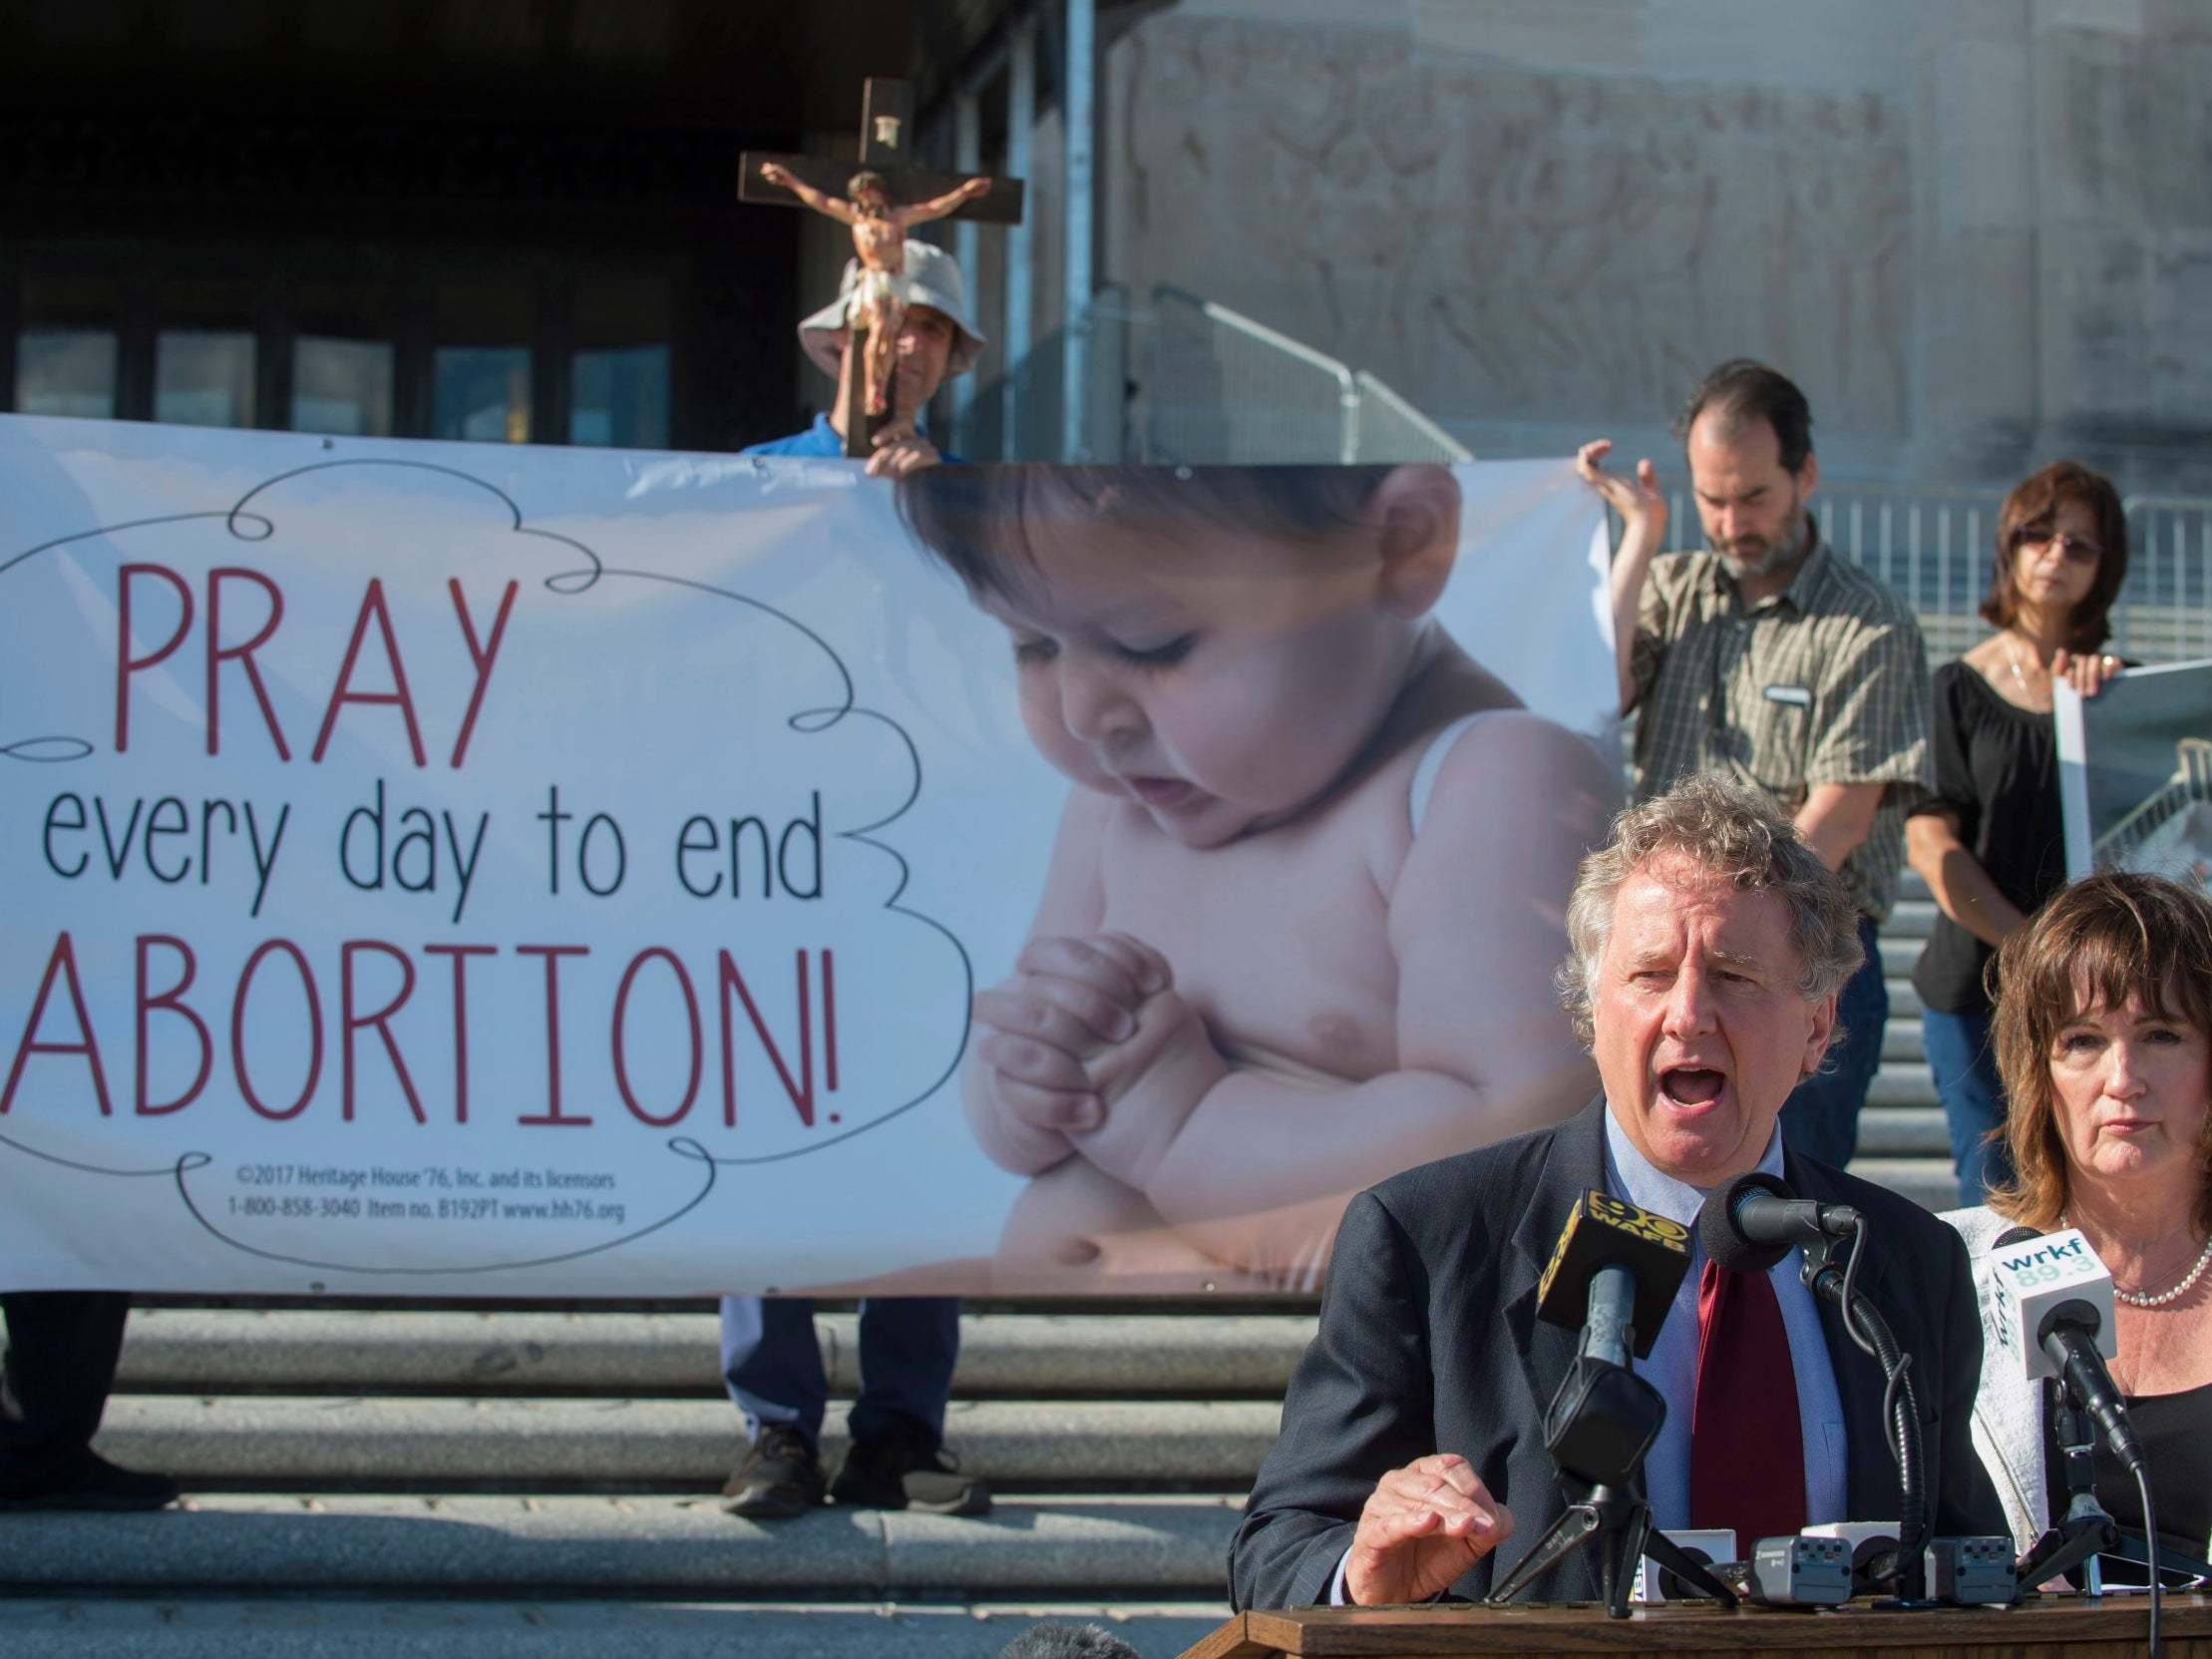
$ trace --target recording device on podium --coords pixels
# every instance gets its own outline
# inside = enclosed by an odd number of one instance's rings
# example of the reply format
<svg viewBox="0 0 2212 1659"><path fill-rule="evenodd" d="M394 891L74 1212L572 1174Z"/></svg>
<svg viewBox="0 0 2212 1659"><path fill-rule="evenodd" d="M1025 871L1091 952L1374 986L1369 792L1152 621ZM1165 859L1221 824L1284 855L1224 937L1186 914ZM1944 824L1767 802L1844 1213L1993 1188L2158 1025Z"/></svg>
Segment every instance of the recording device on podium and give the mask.
<svg viewBox="0 0 2212 1659"><path fill-rule="evenodd" d="M1538 1288L1537 1313L1546 1322L1583 1332L1578 1355L1546 1411L1546 1441L1571 1501L1529 1555L1492 1591L1491 1603L1508 1601L1586 1540L1599 1546L1601 1594L1612 1617L1628 1617L1637 1562L1646 1555L1674 1574L1690 1592L1731 1608L1738 1598L1706 1568L1652 1527L1650 1509L1631 1484L1665 1419L1665 1404L1654 1387L1630 1369L1631 1358L1647 1358L1688 1266L1688 1232L1673 1221L1591 1189L1573 1207Z"/></svg>
<svg viewBox="0 0 2212 1659"><path fill-rule="evenodd" d="M1664 1537L1700 1566L1724 1565L1737 1559L1736 1533L1730 1528L1667 1528L1654 1535ZM1673 1600L1701 1599L1677 1575L1654 1562L1647 1553L1640 1565L1639 1583L1632 1599L1641 1604L1654 1604Z"/></svg>
<svg viewBox="0 0 2212 1659"><path fill-rule="evenodd" d="M1986 1290L1994 1339L1985 1353L1985 1366L2015 1367L2025 1380L2057 1379L2050 1403L2052 1436L2059 1449L2068 1498L2066 1510L2018 1563L2017 1582L2028 1589L2079 1567L2088 1594L2102 1593L2102 1557L2144 1566L2149 1587L2152 1641L2155 1646L2162 1572L2201 1580L2212 1575L2212 1565L2160 1546L2145 1455L2120 1394L2103 1362L2116 1353L2113 1286L2108 1272L2078 1229L2043 1235L2023 1226L2002 1234L1992 1246ZM2145 1515L2142 1535L2125 1533L2095 1498L2094 1441L2099 1435L2136 1482Z"/></svg>

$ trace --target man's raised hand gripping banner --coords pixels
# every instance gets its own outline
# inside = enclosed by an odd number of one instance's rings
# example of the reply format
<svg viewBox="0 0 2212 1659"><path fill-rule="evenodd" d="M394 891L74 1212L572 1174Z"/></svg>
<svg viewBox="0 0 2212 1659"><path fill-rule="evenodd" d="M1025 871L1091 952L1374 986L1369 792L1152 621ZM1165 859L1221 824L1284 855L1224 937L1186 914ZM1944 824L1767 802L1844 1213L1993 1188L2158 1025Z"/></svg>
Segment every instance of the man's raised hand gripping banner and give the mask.
<svg viewBox="0 0 2212 1659"><path fill-rule="evenodd" d="M1574 865L1618 801L1600 510L1564 462L1356 469L938 468L893 488L847 463L388 442L0 417L0 588L11 643L0 671L0 1287L352 1295L629 1295L777 1289L1081 1292L1312 1289L1346 1197L1399 1168L1566 1116L1593 1086L1551 988Z"/></svg>

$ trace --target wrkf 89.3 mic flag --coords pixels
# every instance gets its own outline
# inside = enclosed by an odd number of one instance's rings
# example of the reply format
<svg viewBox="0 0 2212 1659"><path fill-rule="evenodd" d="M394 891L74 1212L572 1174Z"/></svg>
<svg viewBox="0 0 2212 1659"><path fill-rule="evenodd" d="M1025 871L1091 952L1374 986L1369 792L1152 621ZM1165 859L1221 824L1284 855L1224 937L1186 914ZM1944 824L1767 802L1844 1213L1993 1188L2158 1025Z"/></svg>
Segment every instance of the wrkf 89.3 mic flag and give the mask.
<svg viewBox="0 0 2212 1659"><path fill-rule="evenodd" d="M2040 1236L2024 1227L2004 1234L1992 1248L1988 1294L1997 1316L1991 1323L1997 1338L1983 1358L1985 1367L2001 1367L2028 1380L2059 1376L2079 1406L2096 1421L2112 1451L2132 1470L2141 1470L2143 1453L2120 1395L2103 1362L2116 1354L2113 1287L2110 1275L2078 1229Z"/></svg>

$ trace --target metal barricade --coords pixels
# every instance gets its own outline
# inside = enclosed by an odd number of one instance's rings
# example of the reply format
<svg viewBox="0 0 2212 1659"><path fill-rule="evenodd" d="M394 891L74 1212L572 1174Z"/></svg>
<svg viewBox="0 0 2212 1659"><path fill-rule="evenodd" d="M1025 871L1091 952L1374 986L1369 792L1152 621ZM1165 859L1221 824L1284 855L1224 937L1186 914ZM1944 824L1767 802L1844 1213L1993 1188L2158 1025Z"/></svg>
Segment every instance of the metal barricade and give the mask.
<svg viewBox="0 0 2212 1659"><path fill-rule="evenodd" d="M2164 826L2190 807L2212 801L2212 741L2190 737L2177 742L2174 772L2164 786L2149 796L2096 840L2092 860L2097 868L2134 868L2146 843Z"/></svg>
<svg viewBox="0 0 2212 1659"><path fill-rule="evenodd" d="M1356 459L1357 385L1347 366L1226 307L1169 285L1154 289L1145 350L1137 356L1144 364L1144 447L1148 460L1189 464L1270 463L1347 463Z"/></svg>
<svg viewBox="0 0 2212 1659"><path fill-rule="evenodd" d="M2128 498L2125 504L2130 528L2130 574L2113 618L2116 646L2124 655L2144 661L2175 661L2212 656L2212 502L2199 498L2142 495Z"/></svg>
<svg viewBox="0 0 2212 1659"><path fill-rule="evenodd" d="M1376 376L1363 369L1354 373L1357 395L1354 458L1363 461L1421 461L1464 462L1474 460L1473 453Z"/></svg>
<svg viewBox="0 0 2212 1659"><path fill-rule="evenodd" d="M1021 363L967 399L955 437L956 451L976 459L1131 461L1159 464L1271 464L1472 460L1471 453L1382 381L1219 304L1171 286L1161 286L1146 306L1134 308L1117 286L1101 290L1084 317L1087 409L1081 458L1064 454L1062 333L1041 338Z"/></svg>

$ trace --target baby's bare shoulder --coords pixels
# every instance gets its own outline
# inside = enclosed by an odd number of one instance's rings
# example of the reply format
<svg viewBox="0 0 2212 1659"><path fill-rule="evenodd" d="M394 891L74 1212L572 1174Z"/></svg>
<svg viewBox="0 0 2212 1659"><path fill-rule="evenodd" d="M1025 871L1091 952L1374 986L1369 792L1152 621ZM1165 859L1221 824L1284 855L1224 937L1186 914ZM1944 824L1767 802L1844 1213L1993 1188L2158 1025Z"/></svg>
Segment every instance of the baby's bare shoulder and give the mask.
<svg viewBox="0 0 2212 1659"><path fill-rule="evenodd" d="M1468 847L1567 835L1596 844L1623 797L1620 766L1608 761L1595 742L1554 720L1526 710L1501 710L1469 722L1445 755L1422 805L1416 844Z"/></svg>
<svg viewBox="0 0 2212 1659"><path fill-rule="evenodd" d="M1453 737L1438 774L1439 786L1472 781L1495 781L1499 768L1544 768L1579 773L1604 763L1596 742L1554 719L1524 708L1491 710L1466 721Z"/></svg>

